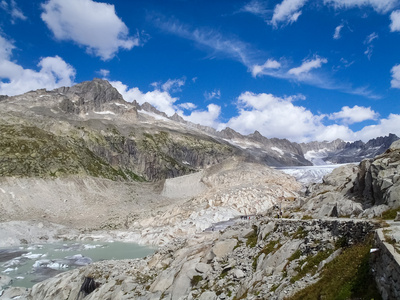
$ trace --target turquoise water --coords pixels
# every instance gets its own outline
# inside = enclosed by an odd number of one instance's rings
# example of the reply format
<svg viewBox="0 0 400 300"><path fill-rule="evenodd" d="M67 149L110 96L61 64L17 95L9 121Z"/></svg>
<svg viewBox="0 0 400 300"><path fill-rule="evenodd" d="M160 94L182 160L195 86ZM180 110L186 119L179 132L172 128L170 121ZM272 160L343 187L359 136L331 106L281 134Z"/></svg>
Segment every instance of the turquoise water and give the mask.
<svg viewBox="0 0 400 300"><path fill-rule="evenodd" d="M0 248L0 275L6 275L13 279L11 286L31 287L36 283L66 271L98 261L114 259L126 259L141 258L153 253L157 249L131 243L113 242L87 242L81 243L69 242L67 243L60 243L33 245L29 245L13 248Z"/></svg>

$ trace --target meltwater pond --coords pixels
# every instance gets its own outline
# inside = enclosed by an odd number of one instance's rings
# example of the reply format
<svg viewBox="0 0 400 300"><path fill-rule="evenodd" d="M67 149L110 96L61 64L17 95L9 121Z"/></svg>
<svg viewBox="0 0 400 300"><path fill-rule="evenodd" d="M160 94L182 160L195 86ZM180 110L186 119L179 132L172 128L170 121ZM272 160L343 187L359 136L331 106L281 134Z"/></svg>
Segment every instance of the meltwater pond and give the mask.
<svg viewBox="0 0 400 300"><path fill-rule="evenodd" d="M36 283L56 275L62 272L92 263L97 261L115 259L131 259L144 257L155 252L156 249L131 243L113 242L69 242L65 243L59 243L21 246L14 248L0 248L0 276L5 275L13 278L11 286L31 287Z"/></svg>

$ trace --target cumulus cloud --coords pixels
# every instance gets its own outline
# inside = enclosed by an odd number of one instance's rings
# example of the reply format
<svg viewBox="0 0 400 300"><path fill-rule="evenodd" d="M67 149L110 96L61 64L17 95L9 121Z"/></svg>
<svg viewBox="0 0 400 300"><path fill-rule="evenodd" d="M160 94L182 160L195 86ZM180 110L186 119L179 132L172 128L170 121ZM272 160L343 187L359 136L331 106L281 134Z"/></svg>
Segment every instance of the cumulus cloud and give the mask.
<svg viewBox="0 0 400 300"><path fill-rule="evenodd" d="M370 6L376 11L379 13L386 13L395 7L400 2L397 0L324 0L324 3L327 4L332 5L336 8L343 8L347 9L357 7Z"/></svg>
<svg viewBox="0 0 400 300"><path fill-rule="evenodd" d="M347 124L351 124L365 121L366 120L375 120L378 118L379 114L371 109L371 107L364 107L355 105L355 106L351 108L348 106L344 106L341 111L333 113L334 114L329 115L329 119L334 120L340 120L344 123Z"/></svg>
<svg viewBox="0 0 400 300"><path fill-rule="evenodd" d="M400 90L400 64L393 66L391 70L392 79L391 82L391 87L394 88L399 88Z"/></svg>
<svg viewBox="0 0 400 300"><path fill-rule="evenodd" d="M136 87L130 88L126 85L119 81L111 81L110 84L116 88L126 101L131 102L135 100L140 104L147 102L149 103L159 110L166 113L168 116L172 116L177 110L175 103L180 98L173 97L166 91L162 91L157 89L153 91L149 91L145 93L141 91Z"/></svg>
<svg viewBox="0 0 400 300"><path fill-rule="evenodd" d="M391 133L395 134L400 137L400 114L390 114L387 118L378 120L378 124L366 126L355 134L356 135L356 139L360 139L364 141L367 141L373 138L380 136L385 136Z"/></svg>
<svg viewBox="0 0 400 300"><path fill-rule="evenodd" d="M238 115L230 119L225 125L230 127L244 134L248 134L257 130L267 137L274 137L287 138L293 141L300 141L309 140L316 135L316 130L321 124L321 117L313 115L310 111L303 107L294 105L291 98L281 98L267 93L256 94L249 92L244 92L238 98L238 106L239 110Z"/></svg>
<svg viewBox="0 0 400 300"><path fill-rule="evenodd" d="M62 86L70 86L73 84L75 76L75 69L67 63L59 56L42 58L37 65L40 71L25 69L12 60L12 50L16 48L12 43L0 35L0 94L13 95L21 94L31 90L35 90L40 88L53 89Z"/></svg>
<svg viewBox="0 0 400 300"><path fill-rule="evenodd" d="M283 0L281 3L276 5L274 11L272 18L271 23L274 27L277 27L279 23L284 23L289 24L297 21L298 17L302 14L301 8L306 4L307 0Z"/></svg>
<svg viewBox="0 0 400 300"><path fill-rule="evenodd" d="M79 45L85 47L88 53L94 54L104 60L108 60L114 57L116 53L121 49L129 50L140 44L138 37L130 37L128 28L116 14L114 5L86 0L51 0L41 5L44 11L41 15L42 19L53 33L55 38L59 40L73 41Z"/></svg>
<svg viewBox="0 0 400 300"><path fill-rule="evenodd" d="M353 108L343 107L340 112L335 113L331 115L319 114L315 114L303 107L294 104L293 101L299 99L304 99L304 96L298 95L287 97L278 97L274 95L263 93L257 94L249 92L244 92L238 98L238 114L230 119L227 123L220 124L218 128L221 129L228 126L243 134L249 134L257 130L266 137L273 138L271 137L285 138L296 142L321 141L326 140L330 141L339 138L348 141L359 140L368 141L369 139L394 133L400 136L400 115L391 114L387 119L378 120L378 114L370 108L355 106ZM366 120L376 120L377 124L364 127L362 130L355 132L350 129L348 125ZM340 120L342 124L325 125L324 122L326 117L332 120Z"/></svg>
<svg viewBox="0 0 400 300"><path fill-rule="evenodd" d="M220 99L221 95L221 93L219 89L218 90L214 89L216 90L210 92L206 92L205 91L204 96L206 100L210 100L215 98L216 99Z"/></svg>
<svg viewBox="0 0 400 300"><path fill-rule="evenodd" d="M303 75L309 73L312 69L316 69L321 67L322 65L323 64L328 62L326 58L316 57L316 58L309 60L304 61L301 66L294 68L293 68L288 71L288 75L289 74L297 76Z"/></svg>
<svg viewBox="0 0 400 300"><path fill-rule="evenodd" d="M393 11L390 16L391 21L390 28L391 32L400 31L400 10L395 10L397 11Z"/></svg>
<svg viewBox="0 0 400 300"><path fill-rule="evenodd" d="M0 3L0 8L1 8L7 12L11 17L11 23L13 23L13 24L18 20L23 20L23 21L27 20L27 18L23 13L14 0L9 1L9 4L6 0L2 0Z"/></svg>
<svg viewBox="0 0 400 300"><path fill-rule="evenodd" d="M194 123L217 128L218 124L218 120L221 110L220 106L214 104L210 104L207 106L207 110L196 110L196 105L189 102L188 103L176 104L179 98L173 97L166 91L161 91L157 89L153 91L145 92L140 91L140 89L136 87L131 88L119 81L111 81L110 83L118 90L126 101L131 102L135 100L140 104L147 102L154 106L154 107L170 116L177 113L185 119ZM189 115L185 115L180 108L192 111Z"/></svg>
<svg viewBox="0 0 400 300"><path fill-rule="evenodd" d="M257 75L262 74L263 74L264 71L268 69L278 69L282 66L281 65L278 61L270 59L269 59L262 65L254 65L252 68L252 73L253 77L257 77Z"/></svg>
<svg viewBox="0 0 400 300"><path fill-rule="evenodd" d="M207 110L197 110L193 111L190 115L182 115L183 118L193 123L211 127L216 128L220 125L218 119L221 112L221 107L217 105L213 104L209 104L207 107Z"/></svg>

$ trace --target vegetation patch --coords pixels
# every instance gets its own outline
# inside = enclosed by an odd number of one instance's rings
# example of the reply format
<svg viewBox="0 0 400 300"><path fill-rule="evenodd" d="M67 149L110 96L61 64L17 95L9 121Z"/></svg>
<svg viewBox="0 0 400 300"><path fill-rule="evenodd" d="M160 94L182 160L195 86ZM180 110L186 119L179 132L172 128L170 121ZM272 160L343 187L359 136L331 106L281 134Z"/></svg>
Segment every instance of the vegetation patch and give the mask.
<svg viewBox="0 0 400 300"><path fill-rule="evenodd" d="M297 275L293 276L290 281L293 283L302 278L307 274L309 273L313 276L316 272L320 263L327 258L333 253L333 250L327 250L325 251L321 251L317 253L317 254L313 256L309 256L303 260L299 260L299 265L294 270L298 272Z"/></svg>
<svg viewBox="0 0 400 300"><path fill-rule="evenodd" d="M293 235L293 239L303 239L308 235L308 231L306 230L305 230L303 226L300 226L297 230Z"/></svg>
<svg viewBox="0 0 400 300"><path fill-rule="evenodd" d="M191 285L192 287L197 286L200 281L204 279L203 278L201 275L195 275L191 280Z"/></svg>
<svg viewBox="0 0 400 300"><path fill-rule="evenodd" d="M256 246L258 238L258 233L257 235L258 229L256 225L253 225L253 232L247 236L246 246L252 248Z"/></svg>
<svg viewBox="0 0 400 300"><path fill-rule="evenodd" d="M398 208L386 210L386 211L382 213L382 219L385 220L391 220L395 219L396 215L397 217L397 212L400 212L400 207L398 207Z"/></svg>
<svg viewBox="0 0 400 300"><path fill-rule="evenodd" d="M287 300L295 300L334 299L340 300L351 299L370 299L379 300L381 297L376 287L371 271L369 263L370 249L372 245L372 235L370 235L365 242L352 246L344 250L342 254L326 265L321 275L321 279L316 283L300 291Z"/></svg>

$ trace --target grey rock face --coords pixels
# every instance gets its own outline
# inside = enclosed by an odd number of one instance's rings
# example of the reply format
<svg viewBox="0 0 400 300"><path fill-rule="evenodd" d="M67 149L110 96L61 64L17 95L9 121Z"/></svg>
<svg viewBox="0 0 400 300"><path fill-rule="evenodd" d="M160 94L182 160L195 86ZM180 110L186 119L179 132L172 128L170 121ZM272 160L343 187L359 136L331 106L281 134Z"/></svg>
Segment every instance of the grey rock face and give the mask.
<svg viewBox="0 0 400 300"><path fill-rule="evenodd" d="M121 103L125 102L121 94L107 81L99 79L94 79L93 81L89 81L78 84L71 87L61 87L52 91L64 94L68 96L75 96L79 98L77 105L80 106L85 106L86 110L90 110L88 109L91 108L98 110L102 109L103 105L107 103L115 101Z"/></svg>
<svg viewBox="0 0 400 300"><path fill-rule="evenodd" d="M369 207L384 204L390 207L396 207L400 206L400 141L395 141L385 153L376 157L375 159L364 161L360 164L360 171L354 185L354 192L358 194L362 199L365 207Z"/></svg>

